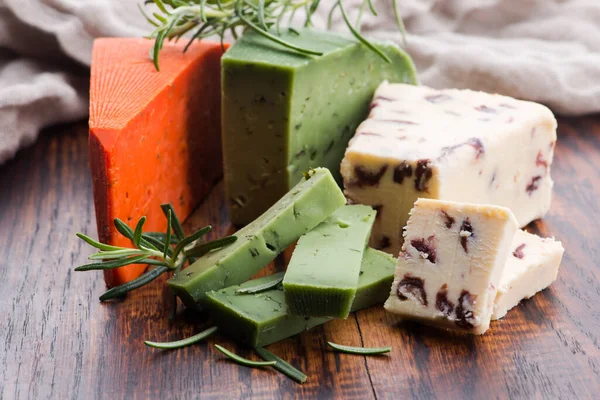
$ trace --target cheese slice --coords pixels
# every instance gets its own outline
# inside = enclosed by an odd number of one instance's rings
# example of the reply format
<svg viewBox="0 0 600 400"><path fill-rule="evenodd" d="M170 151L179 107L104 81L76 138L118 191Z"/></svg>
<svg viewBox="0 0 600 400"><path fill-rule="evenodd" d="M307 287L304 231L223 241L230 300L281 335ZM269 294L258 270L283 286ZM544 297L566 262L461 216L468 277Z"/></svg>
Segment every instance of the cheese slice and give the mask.
<svg viewBox="0 0 600 400"><path fill-rule="evenodd" d="M495 300L492 318L494 320L504 317L506 313L524 299L529 298L547 287L556 280L564 249L561 243L551 238L544 238L519 230L514 237L503 274L498 287L498 291Z"/></svg>
<svg viewBox="0 0 600 400"><path fill-rule="evenodd" d="M489 327L496 295L512 240L518 228L517 222L511 211L505 207L451 202L421 198L416 201L405 231L403 251L399 257L390 296L385 304L386 310L410 319L414 319L443 328L463 331L475 334L483 334Z"/></svg>
<svg viewBox="0 0 600 400"><path fill-rule="evenodd" d="M415 200L420 197L481 204L493 204L511 208L521 227L545 215L549 209L553 184L550 173L556 136L556 122L551 110L539 104L516 100L508 97L467 90L437 90L422 86L383 83L374 94L369 118L360 125L350 143L341 166L346 195L351 202L373 206L378 212L370 245L397 255L402 243L401 231Z"/></svg>

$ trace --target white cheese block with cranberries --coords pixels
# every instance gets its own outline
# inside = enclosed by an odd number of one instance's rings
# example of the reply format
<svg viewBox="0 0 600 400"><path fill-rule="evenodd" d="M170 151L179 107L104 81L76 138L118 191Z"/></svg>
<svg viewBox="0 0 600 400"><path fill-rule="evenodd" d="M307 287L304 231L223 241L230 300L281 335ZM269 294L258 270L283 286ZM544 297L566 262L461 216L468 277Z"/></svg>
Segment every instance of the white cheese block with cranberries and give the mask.
<svg viewBox="0 0 600 400"><path fill-rule="evenodd" d="M370 115L358 128L346 151L341 167L346 195L350 202L370 205L379 210L371 239L372 246L397 255L402 243L402 231L414 202L418 197L483 204L493 204L511 208L520 227L544 216L549 209L553 184L550 173L556 139L556 121L551 111L545 106L504 96L467 90L436 90L428 87L384 82L377 90L372 101Z"/></svg>
<svg viewBox="0 0 600 400"><path fill-rule="evenodd" d="M494 308L494 303L513 239L518 228L517 220L509 209L501 206L460 203L421 198L414 203L404 236L404 245L400 254L390 295L384 306L387 311L442 328L482 335L488 329Z"/></svg>

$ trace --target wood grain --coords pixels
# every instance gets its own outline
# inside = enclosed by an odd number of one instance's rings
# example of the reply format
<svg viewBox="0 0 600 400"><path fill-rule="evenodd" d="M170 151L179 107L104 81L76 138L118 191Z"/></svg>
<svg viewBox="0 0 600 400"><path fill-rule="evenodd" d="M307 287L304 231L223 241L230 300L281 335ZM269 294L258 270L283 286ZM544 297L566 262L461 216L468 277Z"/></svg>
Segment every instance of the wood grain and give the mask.
<svg viewBox="0 0 600 400"><path fill-rule="evenodd" d="M561 240L566 250L559 277L552 287L522 304L503 319L493 323L489 333L481 337L448 334L401 320L377 307L358 312L346 320L335 321L267 347L308 374L307 384L300 385L273 371L244 368L227 361L213 346L217 342L241 355L256 359L252 352L218 335L198 345L170 352L145 348L143 340L174 340L189 336L208 326L207 316L182 312L172 325L167 319L171 297L160 282L135 292L124 301L101 305L97 297L105 290L101 273L73 273L73 266L84 263L91 250L73 235L77 230L96 237L87 154L87 128L85 123L56 127L46 131L38 142L0 169L0 399L164 398L336 398L379 399L596 398L600 392L600 240L600 137L600 116L560 120L558 144L552 173L556 183L552 210L546 218L531 225L529 231ZM223 187L219 184L185 226L190 230L210 223L214 226L213 238L232 232L223 203ZM378 346L394 345L390 356L366 357L333 353L326 346L326 340L352 345ZM284 269L285 256L269 267L269 271Z"/></svg>

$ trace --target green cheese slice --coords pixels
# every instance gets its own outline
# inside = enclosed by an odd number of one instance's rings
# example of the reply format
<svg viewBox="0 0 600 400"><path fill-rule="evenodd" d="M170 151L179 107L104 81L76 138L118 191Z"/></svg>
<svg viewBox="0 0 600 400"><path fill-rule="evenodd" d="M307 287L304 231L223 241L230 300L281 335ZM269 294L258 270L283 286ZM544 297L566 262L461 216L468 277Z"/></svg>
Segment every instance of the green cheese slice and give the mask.
<svg viewBox="0 0 600 400"><path fill-rule="evenodd" d="M245 226L272 205L302 178L302 172L312 167L327 167L341 185L340 164L347 146L357 127L367 116L371 100L375 90L384 80L416 84L415 69L409 56L392 43L377 43L381 50L393 61L389 63L354 39L335 33L302 29L299 34L283 31L282 38L294 44L322 52L322 56L310 56L291 51L251 31L246 32L222 57L222 134L224 157L224 176L232 223Z"/></svg>
<svg viewBox="0 0 600 400"><path fill-rule="evenodd" d="M348 205L342 207L311 231L301 237L296 246L286 272L283 285L289 313L304 316L347 318L355 295L364 252L377 212L367 205Z"/></svg>
<svg viewBox="0 0 600 400"><path fill-rule="evenodd" d="M201 304L207 292L242 283L249 279L301 236L312 229L347 202L328 169L318 168L310 171L308 179L304 178L290 191L260 217L236 233L238 240L230 246L211 252L168 280L168 286L179 296L186 306L193 307Z"/></svg>
<svg viewBox="0 0 600 400"><path fill-rule="evenodd" d="M250 281L243 284L208 293L206 300L206 305L210 312L213 322L226 334L238 341L253 347L265 346L295 335L332 319L327 317L306 317L298 316L287 313L284 290L280 287L256 294L236 294L236 291L242 288L254 287L270 281L280 279L284 272ZM382 303L388 298L397 259L388 254L368 247L364 253L355 299L352 305L352 312Z"/></svg>

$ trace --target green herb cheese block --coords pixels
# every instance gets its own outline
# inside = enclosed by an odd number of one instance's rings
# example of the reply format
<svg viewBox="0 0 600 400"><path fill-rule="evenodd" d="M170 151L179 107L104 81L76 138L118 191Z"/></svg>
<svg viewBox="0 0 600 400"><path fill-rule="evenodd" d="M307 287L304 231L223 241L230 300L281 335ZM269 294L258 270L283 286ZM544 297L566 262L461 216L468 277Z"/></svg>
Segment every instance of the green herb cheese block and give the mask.
<svg viewBox="0 0 600 400"><path fill-rule="evenodd" d="M376 211L365 205L348 205L341 208L311 231L301 237L297 244L290 261L283 282L284 290L289 313L304 316L347 318L355 295L364 251L375 219Z"/></svg>
<svg viewBox="0 0 600 400"><path fill-rule="evenodd" d="M225 181L232 222L238 226L249 223L273 204L301 179L302 173L310 167L328 167L340 184L340 164L347 146L359 123L365 119L375 90L382 81L416 83L414 66L409 56L392 43L377 43L393 62L389 63L354 39L334 33L304 29L297 34L292 32L281 32L287 42L325 53L321 56L304 55L285 48L252 31L247 31L222 57L222 120Z"/></svg>
<svg viewBox="0 0 600 400"><path fill-rule="evenodd" d="M328 169L318 168L311 171L290 191L260 217L236 233L238 240L229 246L209 253L169 280L168 285L182 300L188 307L197 305L204 300L206 292L241 283L246 281L275 258L282 251L301 236L312 229L347 202Z"/></svg>
<svg viewBox="0 0 600 400"><path fill-rule="evenodd" d="M261 347L295 335L332 319L325 317L305 317L288 314L286 309L284 290L280 287L256 294L236 295L238 289L258 286L273 280L281 279L283 272L263 278L252 280L241 285L207 293L206 304L213 320L221 330L239 342L255 347ZM384 302L388 298L396 262L395 258L388 254L368 247L364 254L356 295L352 308L354 311Z"/></svg>

